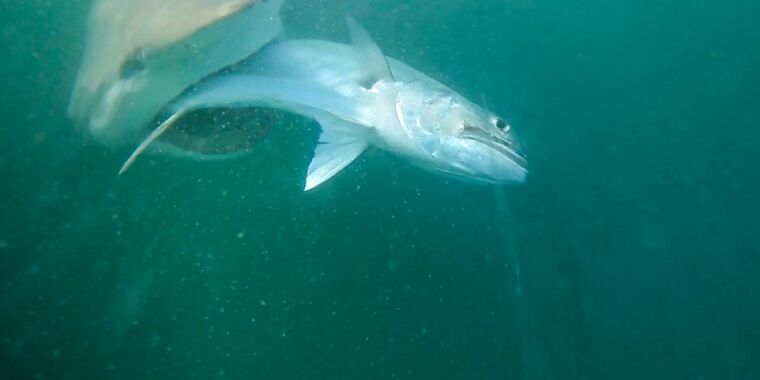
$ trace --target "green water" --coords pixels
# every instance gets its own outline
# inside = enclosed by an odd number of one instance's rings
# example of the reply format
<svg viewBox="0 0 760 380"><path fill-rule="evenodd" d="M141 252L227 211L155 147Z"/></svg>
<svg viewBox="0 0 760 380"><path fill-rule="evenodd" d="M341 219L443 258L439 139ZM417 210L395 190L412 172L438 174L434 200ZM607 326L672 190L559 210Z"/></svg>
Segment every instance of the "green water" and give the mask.
<svg viewBox="0 0 760 380"><path fill-rule="evenodd" d="M343 17L349 12L359 19L388 54L409 63L510 119L529 156L531 175L523 186L491 187L461 183L423 172L392 156L373 150L315 192L301 192L317 129L311 122L294 117L275 131L249 158L202 164L169 157L146 157L125 176L115 175L131 148L100 148L77 131L64 112L82 52L88 1L0 1L0 121L0 377L10 379L214 379L760 379L760 153L760 28L756 27L760 6L751 1L428 1L291 1L283 15L289 35L345 40Z"/></svg>

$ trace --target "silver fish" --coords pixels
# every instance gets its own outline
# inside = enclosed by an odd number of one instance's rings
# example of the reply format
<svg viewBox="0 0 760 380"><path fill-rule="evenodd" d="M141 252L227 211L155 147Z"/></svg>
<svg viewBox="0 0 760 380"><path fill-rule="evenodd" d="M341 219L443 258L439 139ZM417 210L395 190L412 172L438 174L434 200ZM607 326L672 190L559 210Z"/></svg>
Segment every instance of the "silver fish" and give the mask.
<svg viewBox="0 0 760 380"><path fill-rule="evenodd" d="M466 99L449 88L403 63L385 56L366 31L351 17L347 21L351 39L350 45L318 40L288 40L275 42L235 67L205 79L169 105L170 116L144 140L120 170L124 172L146 148L168 130L180 117L193 110L216 107L249 107L279 109L315 119L321 126L322 132L307 174L304 189L308 191L325 182L346 167L370 146L393 152L422 167L455 175L459 177L494 183L523 182L527 176L526 160L518 149L509 124L503 119Z"/></svg>

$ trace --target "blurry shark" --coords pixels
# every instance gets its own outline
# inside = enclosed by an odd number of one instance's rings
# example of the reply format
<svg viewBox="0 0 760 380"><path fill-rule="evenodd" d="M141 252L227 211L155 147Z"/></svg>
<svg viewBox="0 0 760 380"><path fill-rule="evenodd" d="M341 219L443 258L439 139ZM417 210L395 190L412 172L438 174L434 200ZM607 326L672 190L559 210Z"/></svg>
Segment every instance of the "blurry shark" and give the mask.
<svg viewBox="0 0 760 380"><path fill-rule="evenodd" d="M308 191L327 181L346 167L370 146L393 152L419 166L463 178L492 183L522 183L527 176L526 160L517 147L510 124L502 118L469 101L449 88L403 63L385 56L366 31L350 16L347 20L351 45L317 40L287 40L274 42L233 68L211 76L191 87L169 105L167 112L170 116L145 139L120 169L122 174L144 150L165 133L184 115L194 110L218 107L248 107L282 110L305 116L317 121L322 129L319 141L308 169L304 190Z"/></svg>
<svg viewBox="0 0 760 380"><path fill-rule="evenodd" d="M149 127L162 109L187 88L211 74L239 62L253 54L281 34L282 27L279 15L283 0L94 0L88 21L87 40L83 58L72 93L68 113L87 134L100 144L114 146L139 143L150 133ZM213 142L220 154L251 147L249 143L237 137L244 133L230 133L216 125L208 124L206 129L188 131L178 128L158 144L166 151L190 155ZM238 125L235 131L259 129L254 126ZM205 148L200 150L208 157L210 152Z"/></svg>

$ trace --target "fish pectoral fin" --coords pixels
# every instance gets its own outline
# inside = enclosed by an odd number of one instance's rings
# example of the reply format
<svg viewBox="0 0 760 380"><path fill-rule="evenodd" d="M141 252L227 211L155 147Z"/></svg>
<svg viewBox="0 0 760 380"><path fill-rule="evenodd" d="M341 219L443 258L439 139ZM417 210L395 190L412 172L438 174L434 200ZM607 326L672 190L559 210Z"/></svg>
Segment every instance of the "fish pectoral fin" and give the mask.
<svg viewBox="0 0 760 380"><path fill-rule="evenodd" d="M304 191L308 191L327 181L354 161L367 147L367 142L355 141L348 143L321 143L316 147L314 157L309 166Z"/></svg>
<svg viewBox="0 0 760 380"><path fill-rule="evenodd" d="M358 134L350 133L348 128L364 128L360 126L353 126L349 123L341 120L331 120L327 122L320 120L323 130L318 144L314 152L314 156L309 166L304 191L308 191L327 181L346 167L356 159L368 146L367 139Z"/></svg>
<svg viewBox="0 0 760 380"><path fill-rule="evenodd" d="M361 26L353 17L347 15L346 20L348 26L351 43L362 65L367 77L365 85L368 89L378 81L383 80L392 80L393 76L388 61L386 57L380 48L370 36L366 29Z"/></svg>

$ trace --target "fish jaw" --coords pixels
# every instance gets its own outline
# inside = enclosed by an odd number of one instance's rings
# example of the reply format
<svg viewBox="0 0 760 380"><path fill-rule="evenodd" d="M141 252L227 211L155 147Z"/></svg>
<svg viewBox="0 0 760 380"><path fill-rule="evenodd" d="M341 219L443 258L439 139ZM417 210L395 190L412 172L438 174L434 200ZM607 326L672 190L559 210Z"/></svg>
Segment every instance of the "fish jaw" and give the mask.
<svg viewBox="0 0 760 380"><path fill-rule="evenodd" d="M366 92L373 99L368 102L367 113L372 116L376 138L373 145L403 157L416 166L453 175L472 182L507 183L522 183L527 176L526 161L514 145L506 123L494 115L468 101L456 93L434 82L417 81L407 82L396 81L392 82L379 82Z"/></svg>

